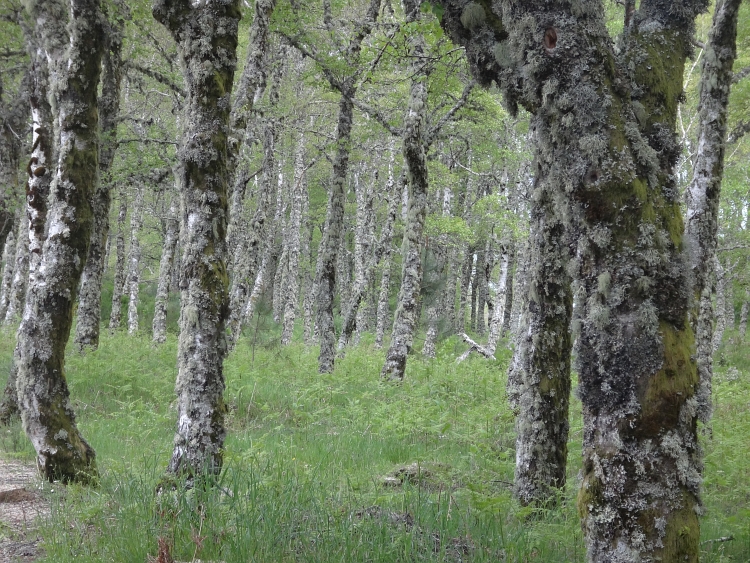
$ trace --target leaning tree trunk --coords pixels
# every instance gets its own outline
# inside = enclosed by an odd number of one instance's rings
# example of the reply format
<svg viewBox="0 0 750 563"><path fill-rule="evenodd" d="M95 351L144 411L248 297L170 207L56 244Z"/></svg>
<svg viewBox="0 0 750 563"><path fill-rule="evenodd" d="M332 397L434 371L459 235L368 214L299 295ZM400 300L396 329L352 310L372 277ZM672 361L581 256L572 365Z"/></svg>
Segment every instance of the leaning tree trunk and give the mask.
<svg viewBox="0 0 750 563"><path fill-rule="evenodd" d="M120 195L120 202L117 221L118 229L116 241L116 249L117 253L116 258L111 309L110 313L109 330L115 330L120 328L122 317L122 300L124 293L126 277L125 270L126 257L125 246L125 223L127 215L127 201L124 188Z"/></svg>
<svg viewBox="0 0 750 563"><path fill-rule="evenodd" d="M71 0L69 5L61 1L48 0L33 6L34 16L44 35L50 78L50 93L57 111L60 136L55 184L49 201L48 232L36 278L30 285L22 322L18 332L17 361L17 390L23 425L37 453L37 466L47 480L86 481L96 474L95 454L77 428L66 382L64 364L65 350L72 324L73 304L88 250L92 221L91 199L97 187L99 159L97 93L103 47L102 15L98 0Z"/></svg>
<svg viewBox="0 0 750 563"><path fill-rule="evenodd" d="M28 284L33 285L39 282L38 273L46 237L46 226L48 210L48 203L54 160L53 120L51 107L48 99L49 79L45 53L40 47L32 49L33 83L30 98L33 138L32 152L27 169L28 176L26 190L26 220L22 219L19 223L26 229L18 235L26 239L28 246ZM19 341L17 341L12 364L0 408L0 420L7 422L11 417L19 412L17 385L18 364L20 357ZM39 37L34 43L39 43Z"/></svg>
<svg viewBox="0 0 750 563"><path fill-rule="evenodd" d="M178 398L178 421L173 453L167 470L174 474L218 473L223 465L224 417L226 409L223 398L224 387L223 362L227 349L225 327L228 311L227 250L225 244L227 224L227 188L229 177L227 166L227 133L229 125L229 105L236 61L238 23L241 15L238 0L191 3L186 0L157 0L153 7L154 17L168 28L176 42L187 90L185 126L179 153L181 175L180 184L186 214L185 237L182 259L180 333L178 348L178 373L176 387Z"/></svg>
<svg viewBox="0 0 750 563"><path fill-rule="evenodd" d="M698 561L700 461L697 432L699 378L694 357L695 338L688 318L690 287L683 250L683 228L673 167L680 152L675 133L685 60L690 48L695 16L707 6L705 0L641 1L633 16L622 52L616 54L599 2L521 2L498 0L482 5L461 0L439 0L445 10L442 21L452 37L465 46L473 73L486 85L495 80L511 110L521 104L532 114L535 127L535 197L548 197L568 229L576 231L575 274L581 305L580 335L577 340L577 364L584 421L582 482L578 502L589 561ZM538 390L543 393L550 380L542 377Z"/></svg>
<svg viewBox="0 0 750 563"><path fill-rule="evenodd" d="M422 59L425 48L424 36L419 32L410 38L411 46L410 53L413 58L412 77L409 103L404 122L403 150L408 182L408 213L404 236L402 278L389 348L381 373L382 377L394 380L404 380L407 356L411 349L417 321L418 302L422 279L422 240L426 211L428 183L428 175L423 132L427 100L426 69ZM419 19L419 2L409 2L407 8L407 21L413 22Z"/></svg>
<svg viewBox="0 0 750 563"><path fill-rule="evenodd" d="M154 343L164 343L166 340L167 308L169 296L169 290L179 232L176 198L173 197L166 220L166 230L159 270L159 275L156 295L154 316L152 324L152 338Z"/></svg>
<svg viewBox="0 0 750 563"><path fill-rule="evenodd" d="M102 140L99 165L100 173L106 179L99 186L93 200L94 222L87 261L83 271L80 288L75 337L74 342L80 351L98 349L101 320L101 298L102 284L106 263L106 249L110 226L109 217L111 202L111 181L106 178L114 158L117 145L116 136L119 119L120 94L122 79L122 44L124 28L124 20L115 16L107 27L105 38L106 47L102 63L102 94L98 100L100 117Z"/></svg>
<svg viewBox="0 0 750 563"><path fill-rule="evenodd" d="M139 298L141 263L142 255L139 236L142 229L143 219L143 186L136 186L136 194L131 216L131 233L130 240L129 265L127 279L127 288L129 297L128 308L128 333L131 335L137 334L139 327L138 310Z"/></svg>
<svg viewBox="0 0 750 563"><path fill-rule="evenodd" d="M717 2L711 31L702 62L700 88L698 148L694 164L693 179L686 192L687 200L687 220L685 235L690 257L690 266L694 283L692 294L691 320L697 343L698 370L700 378L699 403L699 417L707 423L711 416L711 402L713 337L712 324L714 313L711 297L711 271L715 261L718 224L718 213L721 185L723 175L728 106L730 89L734 75L732 70L736 55L737 20L741 0L723 0ZM717 279L717 285L724 281Z"/></svg>

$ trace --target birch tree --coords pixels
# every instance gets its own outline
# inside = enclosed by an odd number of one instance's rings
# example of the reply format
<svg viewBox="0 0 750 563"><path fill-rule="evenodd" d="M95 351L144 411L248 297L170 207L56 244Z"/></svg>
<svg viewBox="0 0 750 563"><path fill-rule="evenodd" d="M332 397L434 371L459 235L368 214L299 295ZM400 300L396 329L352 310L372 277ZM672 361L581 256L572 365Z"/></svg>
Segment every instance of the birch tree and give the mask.
<svg viewBox="0 0 750 563"><path fill-rule="evenodd" d="M168 29L176 42L187 93L184 130L179 151L180 169L180 190L186 216L184 220L185 236L182 256L180 334L178 345L178 373L176 387L178 399L178 420L173 452L168 469L169 473L194 475L203 472L219 473L222 465L225 433L224 420L225 413L223 363L227 348L225 327L228 311L227 253L225 243L227 224L227 142L229 123L230 97L236 63L237 32L240 15L238 0L228 1L213 0L197 4L182 0L156 0L153 5L153 16Z"/></svg>
<svg viewBox="0 0 750 563"><path fill-rule="evenodd" d="M98 0L52 0L32 6L32 16L41 33L49 74L49 89L51 104L56 116L60 140L54 182L48 213L49 226L36 279L31 282L17 339L17 391L23 426L36 451L38 469L48 480L85 481L96 475L95 453L78 431L65 378L65 349L72 325L73 303L89 246L92 221L91 199L97 187L99 143L98 135L97 90L103 49L103 18Z"/></svg>

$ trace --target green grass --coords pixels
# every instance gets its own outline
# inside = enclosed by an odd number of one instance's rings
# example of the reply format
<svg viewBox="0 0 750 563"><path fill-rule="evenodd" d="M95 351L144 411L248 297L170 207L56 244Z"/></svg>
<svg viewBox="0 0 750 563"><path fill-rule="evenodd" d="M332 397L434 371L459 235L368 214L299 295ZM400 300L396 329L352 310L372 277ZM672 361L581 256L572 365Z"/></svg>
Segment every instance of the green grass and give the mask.
<svg viewBox="0 0 750 563"><path fill-rule="evenodd" d="M83 356L71 352L68 357L68 379L81 430L97 452L102 477L99 489L51 486L52 514L41 526L47 562L142 562L155 553L160 536L173 545L174 559L235 562L328 561L505 561L584 562L584 549L574 503L581 448L580 403L573 402L568 484L558 508L534 511L516 504L510 493L514 462L513 418L504 394L507 350L494 363L475 357L458 366L454 359L461 346L454 338L443 342L434 361L411 357L405 382L399 386L379 381L384 352L373 349L369 337L338 362L334 374L318 375L316 350L298 345L279 347L277 329L267 322L260 333L245 335L225 364L229 418L225 468L214 487L154 494L170 456L175 416L174 394L176 339L172 334L165 345L155 348L146 337L103 336L99 351ZM750 484L747 479L750 444L750 351L731 343L723 349L715 386L716 407L712 436L706 436L705 509L701 527L704 541L732 534L734 541L704 544L702 562L750 561ZM32 459L33 452L17 424L1 430L1 455ZM383 477L416 462L422 472L398 486L383 485ZM6 370L12 354L12 334L4 332L0 349L0 369Z"/></svg>

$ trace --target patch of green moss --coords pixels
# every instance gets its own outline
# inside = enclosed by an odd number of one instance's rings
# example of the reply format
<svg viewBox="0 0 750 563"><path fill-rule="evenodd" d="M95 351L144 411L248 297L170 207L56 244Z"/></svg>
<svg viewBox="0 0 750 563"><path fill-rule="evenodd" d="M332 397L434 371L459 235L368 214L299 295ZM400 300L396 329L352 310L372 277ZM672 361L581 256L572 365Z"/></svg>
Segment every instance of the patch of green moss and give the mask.
<svg viewBox="0 0 750 563"><path fill-rule="evenodd" d="M695 511L697 500L689 493L685 492L683 495L682 508L671 513L668 518L664 537L662 538L663 548L659 554L663 562L678 562L697 563L699 559L699 543L700 533L698 516Z"/></svg>
<svg viewBox="0 0 750 563"><path fill-rule="evenodd" d="M642 409L636 432L639 437L654 437L674 427L679 423L680 411L686 400L694 395L699 379L696 365L692 358L694 351L694 336L690 323L685 322L683 329L677 329L667 322L661 321L660 328L664 350L664 363L661 369L649 378L639 389L639 400Z"/></svg>

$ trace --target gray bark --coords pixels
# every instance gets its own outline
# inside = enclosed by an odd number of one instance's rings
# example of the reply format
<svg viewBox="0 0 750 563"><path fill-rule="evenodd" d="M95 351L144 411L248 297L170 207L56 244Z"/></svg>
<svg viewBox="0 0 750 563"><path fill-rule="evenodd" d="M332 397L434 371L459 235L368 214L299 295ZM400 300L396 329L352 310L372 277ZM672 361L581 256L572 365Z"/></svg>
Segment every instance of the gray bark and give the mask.
<svg viewBox="0 0 750 563"><path fill-rule="evenodd" d="M152 338L154 343L164 343L166 339L167 309L170 283L179 233L177 202L173 197L166 220L166 229L161 258L155 304L154 318L152 324Z"/></svg>
<svg viewBox="0 0 750 563"><path fill-rule="evenodd" d="M29 251L28 222L22 217L18 224L18 232L16 236L17 243L15 250L13 274L7 308L3 323L7 325L15 324L19 319L24 307L29 274Z"/></svg>
<svg viewBox="0 0 750 563"><path fill-rule="evenodd" d="M80 286L75 338L74 342L80 351L87 349L94 350L98 347L101 322L101 298L102 284L106 263L106 248L109 237L109 216L111 204L111 182L107 176L115 155L123 68L122 63L122 45L124 29L124 22L120 17L114 16L106 28L105 40L106 46L102 62L102 93L98 101L102 140L100 151L99 170L105 180L100 183L93 200L94 222L88 256L83 272Z"/></svg>
<svg viewBox="0 0 750 563"><path fill-rule="evenodd" d="M173 452L168 469L169 473L193 475L204 472L217 473L221 470L225 435L224 416L226 408L223 398L224 387L223 362L227 349L225 326L229 312L226 237L227 221L227 189L229 181L227 146L230 98L236 63L237 36L240 13L238 0L195 2L184 0L156 0L153 6L154 17L166 27L175 39L188 95L185 111L186 119L179 153L181 199L184 206L184 240L182 246L180 336L178 344L178 373L176 385L178 420Z"/></svg>
<svg viewBox="0 0 750 563"><path fill-rule="evenodd" d="M103 19L98 0L73 0L69 3L49 0L32 6L33 16L41 32L48 65L51 107L56 108L60 143L58 149L56 173L49 203L48 232L43 248L41 262L29 289L22 321L18 331L16 354L18 399L24 428L37 453L37 467L48 480L85 481L96 475L95 454L77 429L65 378L64 357L72 322L73 304L88 250L92 225L91 199L97 188L99 148L98 135L97 90L103 49Z"/></svg>
<svg viewBox="0 0 750 563"><path fill-rule="evenodd" d="M283 290L287 292L283 316L283 329L281 339L281 345L290 345L293 336L294 326L299 304L300 257L301 252L300 247L303 209L306 207L307 187L304 176L306 171L304 160L305 148L304 141L304 134L300 133L298 137L291 197L291 207L288 228L288 235L287 246L288 252L287 267L288 271L287 282Z"/></svg>
<svg viewBox="0 0 750 563"><path fill-rule="evenodd" d="M716 255L714 255L715 285L715 293L716 297L715 310L713 316L715 322L711 336L711 353L716 352L721 344L726 326L726 303L725 305L727 273L722 266ZM706 306L711 307L710 299ZM701 304L701 311L705 305Z"/></svg>
<svg viewBox="0 0 750 563"><path fill-rule="evenodd" d="M578 500L589 561L698 561L700 458L696 429L699 379L694 354L695 339L688 320L690 286L682 248L683 236L674 168L679 152L675 130L686 56L690 50L695 16L707 6L705 0L641 1L629 25L622 52L615 53L600 2L555 3L499 1L483 5L457 0L439 0L445 11L441 21L453 39L465 46L473 74L484 84L496 81L511 112L520 104L532 114L535 127L535 200L551 199L567 231L576 230L575 277L582 310L576 358L584 420L582 485ZM542 377L537 393L545 393L551 380Z"/></svg>
<svg viewBox="0 0 750 563"><path fill-rule="evenodd" d="M715 262L720 192L723 174L729 97L733 76L732 70L736 55L737 19L741 0L724 0L717 3L712 26L703 59L700 87L698 148L694 163L693 178L686 191L687 211L685 234L693 280L691 316L691 322L696 338L700 388L698 394L700 419L707 423L711 416L711 403L713 338L712 323L715 313L711 300L711 270ZM717 269L717 284L724 284L720 277Z"/></svg>
<svg viewBox="0 0 750 563"><path fill-rule="evenodd" d="M739 329L740 343L744 342L746 334L748 321L748 313L750 309L750 304L746 299L742 304L741 308L740 317Z"/></svg>
<svg viewBox="0 0 750 563"><path fill-rule="evenodd" d="M413 61L411 70L413 74L407 111L404 121L403 151L408 183L408 213L404 236L402 278L389 348L381 373L382 377L393 380L404 380L407 356L411 349L417 321L417 310L422 278L422 266L421 251L427 201L428 179L424 133L427 98L426 65L421 61L425 50L424 35L417 33L410 37L410 54ZM407 2L405 6L407 22L413 22L419 19L419 2Z"/></svg>
<svg viewBox="0 0 750 563"><path fill-rule="evenodd" d="M15 234L11 231L6 240L3 255L3 268L2 285L0 288L0 318L4 319L8 306L13 276L13 271L15 264L15 251L16 245Z"/></svg>
<svg viewBox="0 0 750 563"><path fill-rule="evenodd" d="M128 260L129 264L127 278L127 289L129 298L128 307L128 333L132 335L136 334L139 329L138 309L142 255L139 236L143 223L143 190L143 186L137 185L134 203L131 213L131 221L130 248Z"/></svg>
<svg viewBox="0 0 750 563"><path fill-rule="evenodd" d="M390 294L390 282L392 270L393 242L395 224L400 204L399 195L405 182L405 172L400 176L398 181L394 181L394 161L395 157L393 144L391 144L389 166L389 173L386 188L386 196L388 200L388 214L381 235L381 246L383 250L382 263L382 274L377 303L376 322L376 333L375 344L377 348L381 348L386 326L389 320L390 308L389 300Z"/></svg>
<svg viewBox="0 0 750 563"><path fill-rule="evenodd" d="M264 155L262 167L262 176L258 193L255 211L248 227L247 241L242 245L241 258L235 265L230 298L230 309L228 326L230 331L229 342L230 349L234 347L241 333L243 318L242 313L245 309L257 275L269 230L267 214L275 194L275 187L274 174L276 166L275 153L276 124L270 120L265 122L263 132L263 145Z"/></svg>
<svg viewBox="0 0 750 563"><path fill-rule="evenodd" d="M112 301L109 324L109 330L115 330L120 328L122 319L122 300L124 293L126 277L125 268L126 261L125 240L125 223L127 215L127 202L125 190L121 190L117 224L118 230L116 241L116 249L117 253L116 257Z"/></svg>

